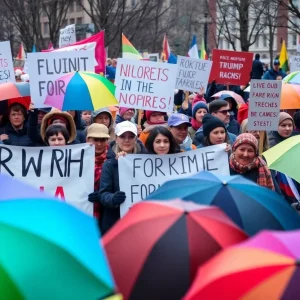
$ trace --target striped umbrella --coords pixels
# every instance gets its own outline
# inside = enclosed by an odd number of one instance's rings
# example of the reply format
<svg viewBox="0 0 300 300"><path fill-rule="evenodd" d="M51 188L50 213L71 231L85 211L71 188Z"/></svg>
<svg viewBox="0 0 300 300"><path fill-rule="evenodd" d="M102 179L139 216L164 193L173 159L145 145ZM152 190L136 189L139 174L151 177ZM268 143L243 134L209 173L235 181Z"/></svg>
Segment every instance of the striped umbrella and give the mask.
<svg viewBox="0 0 300 300"><path fill-rule="evenodd" d="M293 84L300 84L300 71L297 71L293 72L287 75L283 80L283 82Z"/></svg>
<svg viewBox="0 0 300 300"><path fill-rule="evenodd" d="M44 104L55 107L63 111L70 110L97 110L101 108L113 105L118 105L118 102L115 97L115 86L111 82L101 75L90 72L72 72L56 80L54 86L59 87L46 97Z"/></svg>
<svg viewBox="0 0 300 300"><path fill-rule="evenodd" d="M30 87L28 82L17 83L7 82L8 83L4 83L0 84L0 101L2 100L6 100L10 99L23 97L30 96Z"/></svg>

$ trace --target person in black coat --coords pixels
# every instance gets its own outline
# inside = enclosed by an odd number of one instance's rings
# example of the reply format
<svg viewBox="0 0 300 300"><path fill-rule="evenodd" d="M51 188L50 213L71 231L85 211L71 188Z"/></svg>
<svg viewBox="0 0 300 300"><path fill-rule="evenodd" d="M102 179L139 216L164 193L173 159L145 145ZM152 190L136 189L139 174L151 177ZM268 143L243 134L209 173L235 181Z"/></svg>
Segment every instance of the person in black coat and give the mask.
<svg viewBox="0 0 300 300"><path fill-rule="evenodd" d="M27 124L26 120L27 116L27 111L24 105L16 102L9 106L7 114L2 117L0 128L0 140L3 144L7 145L20 146L35 146L34 142L31 140L27 134Z"/></svg>
<svg viewBox="0 0 300 300"><path fill-rule="evenodd" d="M262 77L264 73L263 65L261 61L260 60L260 54L256 54L255 56L255 60L253 61L252 66L251 79L262 79Z"/></svg>
<svg viewBox="0 0 300 300"><path fill-rule="evenodd" d="M120 205L125 201L126 197L125 192L120 191L118 169L118 158L125 155L128 153L146 153L146 150L142 144L137 139L137 129L135 125L128 121L124 121L124 122L117 124L115 129L116 137L116 141L111 142L107 155L107 161L104 163L101 176L99 194L95 196L102 206L103 207L102 216L100 216L100 227L102 235L106 233L118 220L120 217Z"/></svg>

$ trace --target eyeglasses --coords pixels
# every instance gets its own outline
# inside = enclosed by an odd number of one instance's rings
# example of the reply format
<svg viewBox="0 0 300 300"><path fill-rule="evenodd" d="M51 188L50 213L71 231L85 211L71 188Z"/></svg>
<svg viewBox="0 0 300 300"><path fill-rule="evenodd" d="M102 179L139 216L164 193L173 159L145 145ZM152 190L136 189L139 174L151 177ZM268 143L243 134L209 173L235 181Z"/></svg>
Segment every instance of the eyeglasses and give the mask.
<svg viewBox="0 0 300 300"><path fill-rule="evenodd" d="M221 114L226 115L230 113L230 110L220 110L216 112L219 113L223 113Z"/></svg>

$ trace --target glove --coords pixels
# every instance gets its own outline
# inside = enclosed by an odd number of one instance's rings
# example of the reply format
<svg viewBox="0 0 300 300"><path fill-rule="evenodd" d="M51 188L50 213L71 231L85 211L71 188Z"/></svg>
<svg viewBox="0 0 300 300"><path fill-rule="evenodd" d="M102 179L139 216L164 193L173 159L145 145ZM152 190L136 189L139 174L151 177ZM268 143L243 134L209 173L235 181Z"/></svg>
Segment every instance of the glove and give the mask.
<svg viewBox="0 0 300 300"><path fill-rule="evenodd" d="M112 199L113 205L118 206L124 202L126 198L126 196L124 192L119 191L115 193Z"/></svg>
<svg viewBox="0 0 300 300"><path fill-rule="evenodd" d="M99 192L92 192L94 193L90 193L88 196L88 201L89 201L93 203L99 201Z"/></svg>

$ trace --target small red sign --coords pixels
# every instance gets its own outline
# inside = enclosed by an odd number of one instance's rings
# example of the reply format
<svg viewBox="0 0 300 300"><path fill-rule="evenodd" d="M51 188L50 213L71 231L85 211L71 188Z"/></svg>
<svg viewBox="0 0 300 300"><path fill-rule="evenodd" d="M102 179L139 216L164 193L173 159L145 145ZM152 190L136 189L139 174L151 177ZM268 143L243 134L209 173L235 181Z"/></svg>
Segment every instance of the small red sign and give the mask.
<svg viewBox="0 0 300 300"><path fill-rule="evenodd" d="M242 52L225 50L213 49L212 54L212 59L213 63L210 75L209 82L211 82L215 79L218 84L235 85L246 85L251 81L250 74L252 69L253 53L249 52Z"/></svg>

